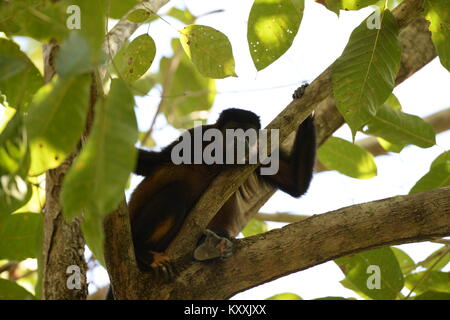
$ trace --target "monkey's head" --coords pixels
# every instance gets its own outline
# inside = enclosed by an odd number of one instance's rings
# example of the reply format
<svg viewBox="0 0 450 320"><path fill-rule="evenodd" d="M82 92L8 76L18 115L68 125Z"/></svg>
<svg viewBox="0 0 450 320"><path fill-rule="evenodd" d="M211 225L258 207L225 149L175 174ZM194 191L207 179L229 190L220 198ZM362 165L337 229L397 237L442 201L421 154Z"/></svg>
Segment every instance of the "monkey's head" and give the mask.
<svg viewBox="0 0 450 320"><path fill-rule="evenodd" d="M244 129L244 130L252 128L253 129L259 130L261 127L259 116L252 112L246 110L234 108L223 110L217 121L217 127L221 129Z"/></svg>

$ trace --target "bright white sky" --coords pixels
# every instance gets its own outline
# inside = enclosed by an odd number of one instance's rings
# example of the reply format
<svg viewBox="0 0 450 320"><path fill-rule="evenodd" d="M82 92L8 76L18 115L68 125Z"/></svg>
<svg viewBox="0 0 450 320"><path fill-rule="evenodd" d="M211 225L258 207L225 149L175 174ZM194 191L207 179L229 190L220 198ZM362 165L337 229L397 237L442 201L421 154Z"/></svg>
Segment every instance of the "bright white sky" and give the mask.
<svg viewBox="0 0 450 320"><path fill-rule="evenodd" d="M173 0L168 4L183 8L187 6L195 16L221 8L226 12L200 18L196 23L214 27L227 35L232 43L238 77L216 81L218 93L210 117L211 122L215 121L219 113L225 108L238 107L251 110L260 115L264 127L290 102L292 93L303 81L312 81L341 54L351 32L361 21L371 13L373 9L365 9L358 12L341 12L340 18L311 0L306 0L306 6L300 30L293 45L285 55L263 71L257 73L251 61L246 39L247 19L253 0L229 1ZM288 212L311 215L321 213L351 205L407 193L419 178L427 172L430 164L435 157L450 148L450 132L437 135L437 145L431 148L423 149L413 146L405 148L401 153L376 158L378 176L369 180L358 180L333 172L316 173L307 195L298 200L279 192L262 208L263 212ZM293 292L305 299L332 296L357 297L353 292L342 287L338 282L343 279L343 274L332 261L301 272L296 273L239 294L234 299L264 299L278 293ZM426 116L450 106L450 75L436 59L394 90L405 112L421 116ZM155 40L157 47L157 62L162 55L170 56L170 38L178 37L177 30L183 27L177 20L166 18L170 25L162 21L157 21L138 30L135 36L148 32ZM137 115L141 131L148 129L160 97L160 92L154 88L147 97L138 99ZM429 242L399 246L417 262L423 259L440 246ZM165 146L179 135L178 131L167 127L163 117L159 116L154 133L158 146ZM91 279L100 286L109 282L106 273L97 268L91 275ZM346 126L337 131L336 136L351 140L350 130ZM140 179L136 178L131 182L133 189ZM157 71L158 65L151 66L151 71ZM269 226L275 228L281 225L273 223ZM357 140L363 136L358 133ZM168 7L159 11L165 12Z"/></svg>

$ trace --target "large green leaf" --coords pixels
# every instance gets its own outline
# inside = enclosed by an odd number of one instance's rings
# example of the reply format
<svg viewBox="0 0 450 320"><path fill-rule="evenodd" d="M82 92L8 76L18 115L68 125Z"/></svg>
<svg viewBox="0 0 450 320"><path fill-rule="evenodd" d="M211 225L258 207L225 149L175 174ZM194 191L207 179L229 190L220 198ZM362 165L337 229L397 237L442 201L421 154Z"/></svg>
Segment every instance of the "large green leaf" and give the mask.
<svg viewBox="0 0 450 320"><path fill-rule="evenodd" d="M180 30L180 41L184 50L200 73L207 77L218 79L224 78L230 76L236 76L235 69L235 64L232 52L232 47L226 35L215 29L207 26L199 25L190 25Z"/></svg>
<svg viewBox="0 0 450 320"><path fill-rule="evenodd" d="M74 2L70 0L51 1L53 0L21 0L19 1L0 1L0 10L1 14L0 21L0 31L4 32L8 35L18 35L31 37L38 40L48 40L52 38L60 41L68 32L66 25L67 14L66 9Z"/></svg>
<svg viewBox="0 0 450 320"><path fill-rule="evenodd" d="M279 58L290 48L297 33L303 16L304 4L304 0L255 0L251 9L248 21L247 38L249 48L254 64L258 71L267 67Z"/></svg>
<svg viewBox="0 0 450 320"><path fill-rule="evenodd" d="M410 191L410 194L431 190L439 188L450 185L450 150L442 154L434 160L432 164L428 173L427 173L420 179L416 183Z"/></svg>
<svg viewBox="0 0 450 320"><path fill-rule="evenodd" d="M334 137L330 137L318 150L317 154L320 161L324 166L331 170L336 170L348 176L360 179L366 179L371 178L377 175L377 169L372 155L367 151L358 146L340 138Z"/></svg>
<svg viewBox="0 0 450 320"><path fill-rule="evenodd" d="M333 91L337 107L341 114L352 129L353 135L365 125L376 113L378 108L388 97L394 87L396 75L400 65L401 46L398 40L398 28L395 20L390 11L386 10L380 13L381 24L380 29L369 29L367 19L362 22L352 33L349 41L341 56L333 66L332 79Z"/></svg>
<svg viewBox="0 0 450 320"><path fill-rule="evenodd" d="M130 173L134 169L136 152L134 146L138 136L137 126L133 108L134 104L133 96L123 80L115 79L112 83L111 88L106 100L100 100L96 106L96 114L92 130L88 140L81 153L71 167L64 180L61 199L65 216L70 219L83 213L90 219L100 218L116 208L122 199L124 190Z"/></svg>
<svg viewBox="0 0 450 320"><path fill-rule="evenodd" d="M39 71L27 56L22 52L17 44L12 41L6 39L0 38L0 94L6 95L8 103L11 107L18 108L29 103L34 93L44 84L43 79Z"/></svg>
<svg viewBox="0 0 450 320"><path fill-rule="evenodd" d="M10 118L7 114L5 121L7 121L6 125L0 135L0 216L10 213L16 210L26 203L31 198L31 189L30 185L25 179L28 173L30 162L30 155L27 140L26 132L23 124L22 113L18 111ZM8 108L10 111L15 109Z"/></svg>
<svg viewBox="0 0 450 320"><path fill-rule="evenodd" d="M337 259L335 261L344 273L346 277L345 280L360 291L365 295L373 299L395 299L403 287L404 281L403 275L397 260L390 247L367 251L350 256ZM371 277L377 276L371 271L371 267L380 271L379 275L379 288L372 286Z"/></svg>
<svg viewBox="0 0 450 320"><path fill-rule="evenodd" d="M420 294L429 291L436 291L446 293L450 293L450 272L432 271L428 270L426 271L420 272L408 275L405 279L405 285L408 289L412 290L413 289L416 294Z"/></svg>
<svg viewBox="0 0 450 320"><path fill-rule="evenodd" d="M407 274L409 273L416 268L415 262L414 261L407 253L400 249L399 248L391 247L391 249L396 257L403 274Z"/></svg>
<svg viewBox="0 0 450 320"><path fill-rule="evenodd" d="M162 102L162 109L169 123L176 128L186 128L194 126L194 120L204 120L205 118L200 111L208 111L212 106L216 92L215 80L204 76L198 72L189 59L181 50L179 43L172 41L173 51L178 53L175 57L169 58L163 57L160 62L160 69L163 76L161 83L164 87L165 96ZM175 64L177 67L171 76L169 71Z"/></svg>
<svg viewBox="0 0 450 320"><path fill-rule="evenodd" d="M20 286L16 283L8 280L2 279L0 279L0 300L35 300L35 298L32 294L22 287Z"/></svg>
<svg viewBox="0 0 450 320"><path fill-rule="evenodd" d="M114 65L119 76L124 79L131 82L138 80L150 67L154 59L156 53L156 49L154 41L148 34L143 34L134 39L122 50L121 49L114 59Z"/></svg>
<svg viewBox="0 0 450 320"><path fill-rule="evenodd" d="M405 113L399 110L395 110L385 105L378 106L378 108L375 116L368 122L367 126L368 126L364 133L384 138L390 142L399 145L404 145L413 144L423 148L427 148L435 145L435 133L431 125L418 116Z"/></svg>
<svg viewBox="0 0 450 320"><path fill-rule="evenodd" d="M31 153L32 161L30 171L30 175L37 175L49 169L54 168L61 164L74 149L81 136L85 123L89 100L90 75L80 75L80 76L63 79L55 79L50 83L37 92L32 102L26 124L30 142Z"/></svg>
<svg viewBox="0 0 450 320"><path fill-rule="evenodd" d="M85 38L78 32L75 31L70 33L69 37L65 39L60 48L60 50L55 62L56 70L60 76L65 77L86 73L92 70L94 65L92 59L92 52Z"/></svg>
<svg viewBox="0 0 450 320"><path fill-rule="evenodd" d="M280 293L282 294L277 294L270 297L265 300L303 300L299 295L292 293Z"/></svg>
<svg viewBox="0 0 450 320"><path fill-rule="evenodd" d="M441 63L446 69L450 71L450 9L448 0L426 0L425 3L425 18L431 22L429 28L432 33L432 40L439 56Z"/></svg>
<svg viewBox="0 0 450 320"><path fill-rule="evenodd" d="M109 11L108 13L109 17L116 19L119 19L135 6L137 3L138 5L138 0L111 0L109 1L109 5L108 7Z"/></svg>
<svg viewBox="0 0 450 320"><path fill-rule="evenodd" d="M35 258L39 256L40 243L42 242L42 215L34 213L21 213L10 215L3 219L0 228L0 239L2 239L2 245L0 245L0 259L4 259L16 261L21 261L28 258Z"/></svg>
<svg viewBox="0 0 450 320"><path fill-rule="evenodd" d="M80 8L82 16L82 19L80 32L87 42L89 46L91 54L91 60L94 64L101 63L104 58L104 53L102 49L106 30L106 16L107 0L78 0L77 4Z"/></svg>

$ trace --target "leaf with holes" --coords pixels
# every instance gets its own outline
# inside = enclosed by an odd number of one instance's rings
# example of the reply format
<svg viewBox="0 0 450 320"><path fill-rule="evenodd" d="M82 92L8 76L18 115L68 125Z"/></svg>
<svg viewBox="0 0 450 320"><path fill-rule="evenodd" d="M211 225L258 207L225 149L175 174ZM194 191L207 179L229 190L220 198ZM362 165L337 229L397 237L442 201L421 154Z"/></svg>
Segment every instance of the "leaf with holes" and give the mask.
<svg viewBox="0 0 450 320"><path fill-rule="evenodd" d="M376 113L380 105L385 102L395 85L395 80L400 64L401 48L398 38L398 28L395 20L389 10L381 12L381 21L380 28L369 29L368 19L364 20L352 33L348 43L342 54L333 65L332 78L333 91L337 108L351 128L353 135L365 125Z"/></svg>
<svg viewBox="0 0 450 320"><path fill-rule="evenodd" d="M207 77L219 79L231 76L237 76L235 72L235 64L231 45L226 35L219 31L213 28L201 25L189 25L180 31L180 41L184 50L200 73Z"/></svg>
<svg viewBox="0 0 450 320"><path fill-rule="evenodd" d="M304 4L304 0L255 0L251 9L248 21L247 38L249 48L254 64L258 71L267 67L279 58L290 48L297 33L303 16Z"/></svg>

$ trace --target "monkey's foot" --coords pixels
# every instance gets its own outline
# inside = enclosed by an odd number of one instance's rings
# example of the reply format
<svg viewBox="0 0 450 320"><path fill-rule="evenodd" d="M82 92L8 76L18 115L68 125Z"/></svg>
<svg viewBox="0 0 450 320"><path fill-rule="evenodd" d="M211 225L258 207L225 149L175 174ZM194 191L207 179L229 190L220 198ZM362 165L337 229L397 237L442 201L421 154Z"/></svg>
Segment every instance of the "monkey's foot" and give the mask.
<svg viewBox="0 0 450 320"><path fill-rule="evenodd" d="M305 83L304 84L296 89L293 94L293 99L298 99L302 97L303 96L306 89L308 85L309 84Z"/></svg>
<svg viewBox="0 0 450 320"><path fill-rule="evenodd" d="M233 251L233 243L230 239L218 235L214 232L208 229L204 230L204 236L200 243L197 247L194 252L194 258L197 260L202 261L214 259L219 258L223 260L231 256Z"/></svg>
<svg viewBox="0 0 450 320"><path fill-rule="evenodd" d="M156 273L157 278L161 276L167 281L173 280L178 273L177 269L167 256L164 253L152 251L148 251L152 255L153 259L150 265L151 270Z"/></svg>

